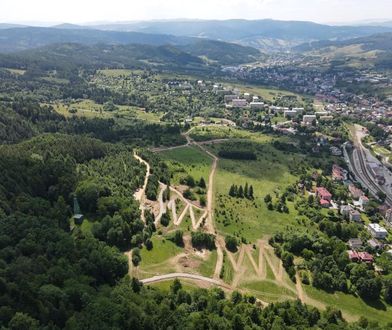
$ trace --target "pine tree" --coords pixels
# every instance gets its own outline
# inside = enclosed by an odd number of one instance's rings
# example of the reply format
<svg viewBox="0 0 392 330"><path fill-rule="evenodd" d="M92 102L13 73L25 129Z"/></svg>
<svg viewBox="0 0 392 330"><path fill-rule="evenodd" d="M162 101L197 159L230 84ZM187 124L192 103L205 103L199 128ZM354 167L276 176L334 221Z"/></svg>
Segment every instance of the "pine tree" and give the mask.
<svg viewBox="0 0 392 330"><path fill-rule="evenodd" d="M253 187L254 186L250 185L249 189L249 193L248 196L249 194L249 199L253 200L254 198L254 194Z"/></svg>
<svg viewBox="0 0 392 330"><path fill-rule="evenodd" d="M247 199L249 197L248 192L249 190L248 183L246 182L244 190L244 195Z"/></svg>
<svg viewBox="0 0 392 330"><path fill-rule="evenodd" d="M239 198L243 198L244 197L244 193L242 185L240 186L239 187L238 192L238 196Z"/></svg>
<svg viewBox="0 0 392 330"><path fill-rule="evenodd" d="M204 189L206 188L206 183L203 177L202 176L199 182L199 186Z"/></svg>
<svg viewBox="0 0 392 330"><path fill-rule="evenodd" d="M235 195L235 188L234 184L230 187L229 194L231 197L235 197L236 193Z"/></svg>

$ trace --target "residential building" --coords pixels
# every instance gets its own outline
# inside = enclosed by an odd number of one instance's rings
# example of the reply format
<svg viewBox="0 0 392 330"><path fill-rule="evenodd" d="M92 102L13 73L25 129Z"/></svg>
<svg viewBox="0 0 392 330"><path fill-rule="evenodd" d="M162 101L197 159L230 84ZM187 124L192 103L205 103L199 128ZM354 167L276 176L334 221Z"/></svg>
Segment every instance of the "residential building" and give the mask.
<svg viewBox="0 0 392 330"><path fill-rule="evenodd" d="M316 115L304 115L302 121L304 125L313 125L313 124L316 120Z"/></svg>
<svg viewBox="0 0 392 330"><path fill-rule="evenodd" d="M329 207L332 199L332 195L326 188L322 187L318 187L317 189L316 187L316 197L320 198L319 199L319 202L322 207Z"/></svg>
<svg viewBox="0 0 392 330"><path fill-rule="evenodd" d="M350 261L355 262L359 261L360 260L358 252L352 250L348 250L348 256L350 260Z"/></svg>
<svg viewBox="0 0 392 330"><path fill-rule="evenodd" d="M356 250L362 247L362 240L359 238L351 238L353 239L349 239L348 244L351 249L352 250Z"/></svg>
<svg viewBox="0 0 392 330"><path fill-rule="evenodd" d="M385 216L385 221L387 225L387 226L392 227L392 209L388 209L386 212L384 218Z"/></svg>
<svg viewBox="0 0 392 330"><path fill-rule="evenodd" d="M348 187L350 193L353 198L357 200L364 195L363 191L355 186L354 184L350 184Z"/></svg>
<svg viewBox="0 0 392 330"><path fill-rule="evenodd" d="M284 117L287 118L292 118L296 116L297 115L297 111L295 110L287 110L285 111L284 112Z"/></svg>
<svg viewBox="0 0 392 330"><path fill-rule="evenodd" d="M382 249L384 245L384 244L379 241L376 239L371 239L367 241L368 245L372 248L375 249Z"/></svg>
<svg viewBox="0 0 392 330"><path fill-rule="evenodd" d="M373 257L370 253L366 252L358 252L358 254L360 261L367 263L372 263L374 262L374 258Z"/></svg>
<svg viewBox="0 0 392 330"><path fill-rule="evenodd" d="M367 227L371 235L375 238L380 239L384 239L386 238L388 234L387 230L383 227L376 223L371 223Z"/></svg>
<svg viewBox="0 0 392 330"><path fill-rule="evenodd" d="M349 213L349 219L350 221L359 222L361 221L361 215L359 211L352 209L351 209Z"/></svg>
<svg viewBox="0 0 392 330"><path fill-rule="evenodd" d="M369 198L364 195L362 195L359 199L359 200L361 207L362 207L366 206L369 202Z"/></svg>
<svg viewBox="0 0 392 330"><path fill-rule="evenodd" d="M251 110L252 109L264 109L265 105L264 102L258 102L254 101L250 103Z"/></svg>
<svg viewBox="0 0 392 330"><path fill-rule="evenodd" d="M231 102L238 97L236 96L238 95L230 94L229 95L225 95L224 98L224 102L227 103Z"/></svg>
<svg viewBox="0 0 392 330"><path fill-rule="evenodd" d="M353 208L349 205L342 205L340 208L340 214L343 215L344 218L348 219L350 214L350 212L352 209Z"/></svg>
<svg viewBox="0 0 392 330"><path fill-rule="evenodd" d="M242 107L247 107L248 105L248 104L247 100L243 99L240 99L236 98L238 99L233 99L232 102L233 107L244 108Z"/></svg>
<svg viewBox="0 0 392 330"><path fill-rule="evenodd" d="M341 167L335 164L334 164L332 168L332 179L335 181L342 181L347 180L347 171Z"/></svg>

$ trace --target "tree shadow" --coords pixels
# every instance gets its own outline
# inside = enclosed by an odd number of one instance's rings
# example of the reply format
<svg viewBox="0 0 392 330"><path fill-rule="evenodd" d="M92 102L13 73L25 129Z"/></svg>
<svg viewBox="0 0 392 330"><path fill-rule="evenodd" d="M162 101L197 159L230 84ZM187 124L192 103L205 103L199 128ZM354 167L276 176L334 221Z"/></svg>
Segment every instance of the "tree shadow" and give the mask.
<svg viewBox="0 0 392 330"><path fill-rule="evenodd" d="M378 310L386 311L387 309L387 308L386 304L379 299L375 300L365 299L362 300L369 306L374 308Z"/></svg>

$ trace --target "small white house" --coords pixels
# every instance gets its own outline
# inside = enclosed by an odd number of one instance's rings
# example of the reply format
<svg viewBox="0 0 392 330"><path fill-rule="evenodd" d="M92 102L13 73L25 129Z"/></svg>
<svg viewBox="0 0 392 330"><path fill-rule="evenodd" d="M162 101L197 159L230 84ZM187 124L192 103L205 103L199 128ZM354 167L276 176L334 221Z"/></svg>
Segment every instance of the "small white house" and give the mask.
<svg viewBox="0 0 392 330"><path fill-rule="evenodd" d="M385 239L387 236L388 235L388 231L383 227L376 223L372 223L368 225L368 229L371 235L375 238L381 239Z"/></svg>

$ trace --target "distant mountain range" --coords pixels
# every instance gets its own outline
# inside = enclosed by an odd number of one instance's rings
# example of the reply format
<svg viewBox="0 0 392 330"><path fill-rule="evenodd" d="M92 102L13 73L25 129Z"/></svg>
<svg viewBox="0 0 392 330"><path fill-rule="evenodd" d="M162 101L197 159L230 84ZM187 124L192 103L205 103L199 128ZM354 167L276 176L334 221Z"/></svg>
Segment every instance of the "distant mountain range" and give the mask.
<svg viewBox="0 0 392 330"><path fill-rule="evenodd" d="M281 21L268 19L260 20L205 20L163 21L150 21L144 22L105 24L90 26L88 27L101 30L122 31L130 31L148 33L156 33L167 34L186 37L199 37L238 43L246 46L250 46L258 48L264 51L279 50L286 50L291 47L307 42L321 40L341 40L370 35L378 33L388 32L392 32L392 26L335 26L319 24L311 22L295 21Z"/></svg>

